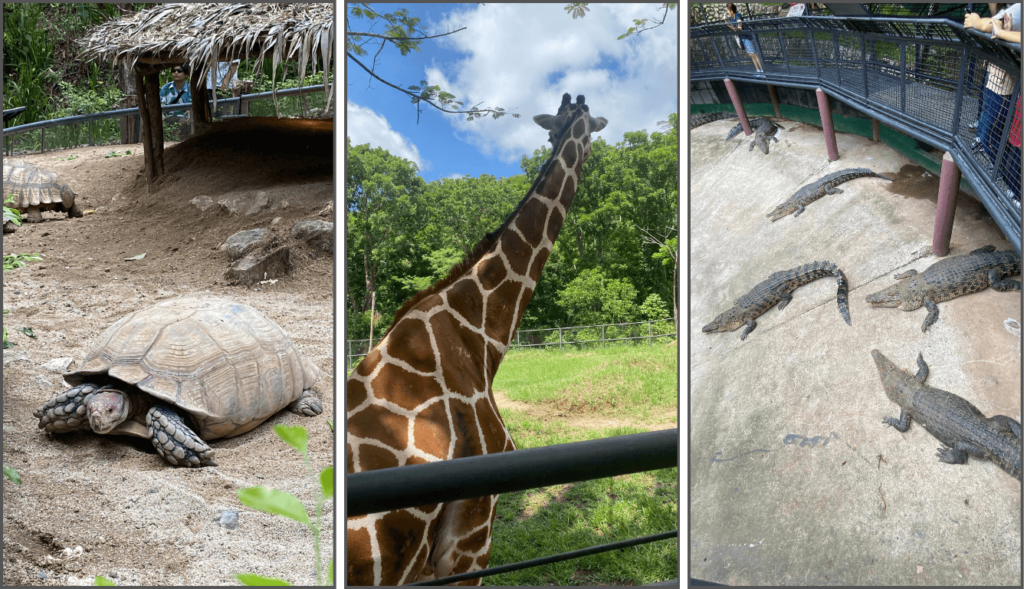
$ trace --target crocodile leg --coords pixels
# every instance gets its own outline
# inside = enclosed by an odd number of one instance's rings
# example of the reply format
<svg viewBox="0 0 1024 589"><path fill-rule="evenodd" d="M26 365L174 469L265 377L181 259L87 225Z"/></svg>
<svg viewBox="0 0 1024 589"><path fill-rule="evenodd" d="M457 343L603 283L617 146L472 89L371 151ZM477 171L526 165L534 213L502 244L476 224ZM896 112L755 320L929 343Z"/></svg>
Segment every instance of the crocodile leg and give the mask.
<svg viewBox="0 0 1024 589"><path fill-rule="evenodd" d="M751 319L746 319L745 322L746 326L741 334L741 341L746 339L746 338L756 327L756 323Z"/></svg>
<svg viewBox="0 0 1024 589"><path fill-rule="evenodd" d="M919 352L917 363L919 367L919 370L915 376L915 379L918 383L923 385L928 376L929 372L929 368L923 359L923 353Z"/></svg>
<svg viewBox="0 0 1024 589"><path fill-rule="evenodd" d="M826 194L830 194L828 195L834 194L843 193L843 190L833 186L826 186L825 189Z"/></svg>
<svg viewBox="0 0 1024 589"><path fill-rule="evenodd" d="M929 298L924 298L924 305L928 311L927 315L922 326L922 330L923 334L932 325L936 322L939 312L937 305Z"/></svg>
<svg viewBox="0 0 1024 589"><path fill-rule="evenodd" d="M985 458L988 453L982 448L975 444L968 442L961 441L956 443L953 448L939 447L936 455L941 462L952 464L966 464L968 460L968 454L980 458Z"/></svg>
<svg viewBox="0 0 1024 589"><path fill-rule="evenodd" d="M778 304L777 309L780 311L785 308L792 299L792 293L787 292L779 294L780 300Z"/></svg>
<svg viewBox="0 0 1024 589"><path fill-rule="evenodd" d="M795 214L794 212L794 217L798 217L803 211L804 213L805 207L802 205L797 204L797 208Z"/></svg>
<svg viewBox="0 0 1024 589"><path fill-rule="evenodd" d="M1019 440L1021 435L1021 425L1016 421L1006 416L1001 415L997 415L988 419L989 424L996 426L998 430L1002 433L1011 435L1014 438Z"/></svg>
<svg viewBox="0 0 1024 589"><path fill-rule="evenodd" d="M918 271L912 269L903 273L894 275L894 279L901 280L913 276L917 275Z"/></svg>
<svg viewBox="0 0 1024 589"><path fill-rule="evenodd" d="M994 245L988 245L981 248L972 251L967 255L976 255L993 252L996 249Z"/></svg>
<svg viewBox="0 0 1024 589"><path fill-rule="evenodd" d="M1022 282L1005 278L998 268L989 268L988 277L991 288L1000 292L1013 291L1021 291L1021 283Z"/></svg>
<svg viewBox="0 0 1024 589"><path fill-rule="evenodd" d="M900 432L906 432L910 424L910 416L906 411L901 409L900 419L898 419L891 417L887 417L883 419L883 423L890 425Z"/></svg>

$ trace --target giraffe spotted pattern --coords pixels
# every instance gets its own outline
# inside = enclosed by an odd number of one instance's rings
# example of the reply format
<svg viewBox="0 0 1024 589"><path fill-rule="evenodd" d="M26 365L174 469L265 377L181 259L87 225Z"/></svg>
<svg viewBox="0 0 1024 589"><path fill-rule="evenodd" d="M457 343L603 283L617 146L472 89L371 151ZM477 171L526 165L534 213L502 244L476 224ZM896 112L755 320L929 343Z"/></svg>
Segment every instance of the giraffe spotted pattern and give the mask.
<svg viewBox="0 0 1024 589"><path fill-rule="evenodd" d="M534 122L548 130L554 153L522 202L497 231L485 237L470 256L439 283L413 297L400 309L390 330L352 373L347 382L347 433L346 470L350 473L515 450L514 443L498 411L491 387L495 374L528 305L577 188L583 163L590 154L590 134L602 130L608 121L592 117L581 95L573 105L567 93L556 115L537 115ZM489 560L492 525L499 496L495 495L349 518L347 522L348 558L347 580L350 585L394 585L427 580L485 568ZM459 584L479 585L480 578Z"/></svg>

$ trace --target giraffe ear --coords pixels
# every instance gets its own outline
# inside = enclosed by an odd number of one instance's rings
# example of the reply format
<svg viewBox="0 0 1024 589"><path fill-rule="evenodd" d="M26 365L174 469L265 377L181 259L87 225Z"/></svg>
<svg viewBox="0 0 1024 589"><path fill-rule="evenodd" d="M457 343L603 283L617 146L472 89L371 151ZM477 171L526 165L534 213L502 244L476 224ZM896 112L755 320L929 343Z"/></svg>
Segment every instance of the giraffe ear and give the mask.
<svg viewBox="0 0 1024 589"><path fill-rule="evenodd" d="M591 117L592 124L591 133L595 133L600 131L605 128L608 122L606 118L600 117Z"/></svg>
<svg viewBox="0 0 1024 589"><path fill-rule="evenodd" d="M558 126L558 116L542 114L533 117L534 122L546 130L551 131L555 130Z"/></svg>

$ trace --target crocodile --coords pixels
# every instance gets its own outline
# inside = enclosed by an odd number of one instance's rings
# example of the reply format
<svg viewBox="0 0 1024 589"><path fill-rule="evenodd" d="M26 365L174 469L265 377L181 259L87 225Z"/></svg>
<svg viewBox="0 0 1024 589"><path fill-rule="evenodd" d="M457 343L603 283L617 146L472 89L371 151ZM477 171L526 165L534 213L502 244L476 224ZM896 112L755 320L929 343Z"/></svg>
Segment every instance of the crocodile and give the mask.
<svg viewBox="0 0 1024 589"><path fill-rule="evenodd" d="M900 432L906 432L912 419L916 420L933 436L943 444L936 455L941 462L952 464L966 464L969 456L990 460L1012 476L1021 481L1021 424L1011 418L1001 415L988 418L970 402L955 394L925 385L929 369L920 352L917 361L919 368L916 376L897 367L876 349L871 351L887 396L901 407L900 418L886 417L882 421Z"/></svg>
<svg viewBox="0 0 1024 589"><path fill-rule="evenodd" d="M795 212L794 217L798 217L804 210L805 206L821 198L827 194L842 193L841 189L837 188L838 185L857 178L871 176L891 181L892 178L878 174L867 168L851 168L834 172L812 183L802 187L788 199L778 206L766 216L773 222Z"/></svg>
<svg viewBox="0 0 1024 589"><path fill-rule="evenodd" d="M866 301L873 306L889 308L898 307L905 311L912 311L924 306L928 311L921 329L924 333L937 320L939 312L936 303L983 290L989 286L998 291L1021 291L1021 282L1006 278L1021 274L1021 256L1014 250L994 251L996 247L989 245L973 251L967 255L951 257L937 262L920 274L914 269L893 277L901 282L868 296Z"/></svg>
<svg viewBox="0 0 1024 589"><path fill-rule="evenodd" d="M780 311L792 300L792 292L798 287L823 277L832 275L836 277L838 286L837 299L839 310L846 323L850 325L848 302L848 290L846 278L836 265L829 261L814 262L788 270L775 272L765 280L757 284L750 292L736 300L734 306L718 316L710 323L702 328L703 333L733 331L746 324L746 328L739 339L744 340L756 327L755 319L764 313L777 303Z"/></svg>
<svg viewBox="0 0 1024 589"><path fill-rule="evenodd" d="M756 144L764 154L768 154L770 141L778 141L775 135L778 130L786 128L764 117L757 117L749 121L751 128L755 133L755 136L751 143L748 151L751 151ZM742 124L738 124L729 131L725 141L728 141L734 137L742 131Z"/></svg>
<svg viewBox="0 0 1024 589"><path fill-rule="evenodd" d="M695 128L715 121L733 118L733 119L737 117L736 113L729 111L723 111L719 112L699 113L689 115L689 129L691 130Z"/></svg>

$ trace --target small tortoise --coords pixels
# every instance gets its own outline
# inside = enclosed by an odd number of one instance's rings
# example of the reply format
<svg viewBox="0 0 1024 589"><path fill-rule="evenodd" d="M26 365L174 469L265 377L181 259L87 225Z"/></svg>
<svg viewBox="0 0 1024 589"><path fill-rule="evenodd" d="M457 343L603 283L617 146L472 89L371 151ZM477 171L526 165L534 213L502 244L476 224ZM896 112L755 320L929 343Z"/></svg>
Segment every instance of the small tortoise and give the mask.
<svg viewBox="0 0 1024 589"><path fill-rule="evenodd" d="M69 218L83 217L83 210L75 203L76 193L54 172L40 169L28 161L22 160L5 160L3 166L3 182L4 200L10 196L14 196L12 207L22 212L24 222L35 223L43 221L41 211L51 209L67 212Z"/></svg>
<svg viewBox="0 0 1024 589"><path fill-rule="evenodd" d="M127 315L107 329L89 351L78 369L63 376L74 387L60 394L34 412L39 428L55 433L92 429L95 433L131 435L150 439L159 454L171 464L191 467L214 466L213 452L204 440L236 436L248 432L285 407L304 416L320 415L323 406L311 388L320 375L318 369L302 357L284 331L254 308L222 299L178 298Z"/></svg>

